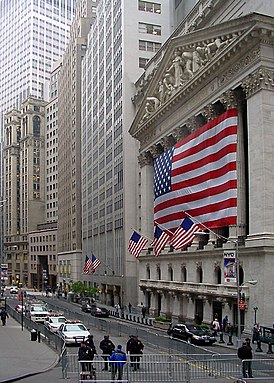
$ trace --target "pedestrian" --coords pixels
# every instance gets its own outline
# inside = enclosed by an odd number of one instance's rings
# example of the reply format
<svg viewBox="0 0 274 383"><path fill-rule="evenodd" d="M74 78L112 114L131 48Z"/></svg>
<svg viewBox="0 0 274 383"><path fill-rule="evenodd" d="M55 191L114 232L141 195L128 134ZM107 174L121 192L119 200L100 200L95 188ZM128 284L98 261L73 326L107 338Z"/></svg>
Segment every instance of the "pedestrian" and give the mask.
<svg viewBox="0 0 274 383"><path fill-rule="evenodd" d="M145 318L146 314L146 307L143 305L141 310L143 318Z"/></svg>
<svg viewBox="0 0 274 383"><path fill-rule="evenodd" d="M93 357L92 360L94 359L94 355L97 354L96 348L94 342L93 335L88 335L88 336L85 342L88 347L90 348L93 353Z"/></svg>
<svg viewBox="0 0 274 383"><path fill-rule="evenodd" d="M79 348L78 353L78 360L81 361L81 367L82 373L86 372L90 377L91 379L92 375L93 367L91 362L94 358L94 353L88 345L83 341L82 341Z"/></svg>
<svg viewBox="0 0 274 383"><path fill-rule="evenodd" d="M217 318L216 317L212 323L212 328L214 337L215 336L217 336L217 332L220 330L220 326L219 322Z"/></svg>
<svg viewBox="0 0 274 383"><path fill-rule="evenodd" d="M103 370L108 371L108 361L109 357L113 352L115 350L115 346L114 343L110 340L108 335L105 335L103 340L100 343L100 349L101 349L103 354L102 357L104 360L105 361Z"/></svg>
<svg viewBox="0 0 274 383"><path fill-rule="evenodd" d="M228 316L226 314L222 321L222 331L225 332L227 331L228 320Z"/></svg>
<svg viewBox="0 0 274 383"><path fill-rule="evenodd" d="M260 340L260 327L259 323L255 323L253 327L253 331L252 342L253 344L259 340Z"/></svg>
<svg viewBox="0 0 274 383"><path fill-rule="evenodd" d="M9 316L7 312L3 307L0 314L2 323L3 327L4 326L6 325L6 321L8 317L9 319Z"/></svg>
<svg viewBox="0 0 274 383"><path fill-rule="evenodd" d="M248 378L246 377L253 378L252 373L252 349L250 345L250 341L249 338L247 342L247 340L244 341L242 346L238 348L238 356L240 360L241 358L242 364L242 368L243 378Z"/></svg>
<svg viewBox="0 0 274 383"><path fill-rule="evenodd" d="M115 306L115 313L116 317L119 317L119 314L120 306L118 302Z"/></svg>
<svg viewBox="0 0 274 383"><path fill-rule="evenodd" d="M128 306L129 313L131 313L132 307L131 303L129 301Z"/></svg>
<svg viewBox="0 0 274 383"><path fill-rule="evenodd" d="M122 351L122 347L123 346L119 345L117 346L117 350L113 352L109 359L111 368L111 376L112 382L114 382L116 377L117 372L118 374L117 380L122 382L123 376L123 368L127 360L126 354Z"/></svg>
<svg viewBox="0 0 274 383"><path fill-rule="evenodd" d="M131 362L130 366L133 367L133 371L135 371L140 368L140 360L141 356L143 353L144 346L142 342L139 340L138 336L131 335L130 338L127 343L126 348L126 352L130 354L130 362Z"/></svg>

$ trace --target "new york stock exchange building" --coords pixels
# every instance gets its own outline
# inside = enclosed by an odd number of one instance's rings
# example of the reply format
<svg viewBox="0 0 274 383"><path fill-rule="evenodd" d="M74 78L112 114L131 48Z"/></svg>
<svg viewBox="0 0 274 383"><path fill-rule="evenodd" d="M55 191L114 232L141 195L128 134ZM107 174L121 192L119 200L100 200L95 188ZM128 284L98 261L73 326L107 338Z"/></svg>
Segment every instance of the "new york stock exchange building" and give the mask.
<svg viewBox="0 0 274 383"><path fill-rule="evenodd" d="M274 321L273 290L274 286L274 53L274 18L252 12L240 18L172 37L136 85L137 91L134 99L136 114L129 133L140 143L139 164L140 170L138 212L140 234L153 240L156 225L167 233L172 233L188 213L202 232L194 234L191 242L182 248L176 249L168 241L157 257L150 245L139 255L139 300L147 306L151 315L169 317L175 322L196 320L210 323L216 314L220 320L227 314L230 323L236 326L238 322L238 307L241 302L240 323L247 329L253 328L254 320L271 327Z"/></svg>

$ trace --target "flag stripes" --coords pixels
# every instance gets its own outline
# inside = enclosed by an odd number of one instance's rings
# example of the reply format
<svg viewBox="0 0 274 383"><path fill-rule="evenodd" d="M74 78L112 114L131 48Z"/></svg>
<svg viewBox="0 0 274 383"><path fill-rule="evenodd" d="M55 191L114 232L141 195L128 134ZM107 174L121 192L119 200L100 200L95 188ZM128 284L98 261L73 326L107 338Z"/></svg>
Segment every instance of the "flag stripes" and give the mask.
<svg viewBox="0 0 274 383"><path fill-rule="evenodd" d="M148 241L145 237L141 236L140 234L135 231L134 231L129 241L128 248L129 251L131 255L135 256L137 258L146 245Z"/></svg>
<svg viewBox="0 0 274 383"><path fill-rule="evenodd" d="M237 139L237 109L230 109L222 115L211 121L182 140L154 160L154 189L155 193L154 212L154 219L169 230L175 231L185 216L184 210L203 223L212 228L236 224L237 208L237 184L236 161Z"/></svg>

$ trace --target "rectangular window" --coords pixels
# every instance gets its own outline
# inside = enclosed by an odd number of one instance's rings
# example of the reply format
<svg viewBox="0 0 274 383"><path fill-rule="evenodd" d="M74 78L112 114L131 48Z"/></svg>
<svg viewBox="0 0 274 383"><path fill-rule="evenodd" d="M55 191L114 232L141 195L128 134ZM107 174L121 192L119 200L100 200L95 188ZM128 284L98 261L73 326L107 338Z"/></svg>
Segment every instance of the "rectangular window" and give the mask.
<svg viewBox="0 0 274 383"><path fill-rule="evenodd" d="M139 40L139 49L140 51L157 52L161 47L161 43L153 42L151 41Z"/></svg>
<svg viewBox="0 0 274 383"><path fill-rule="evenodd" d="M161 27L160 25L156 25L144 23L139 22L139 33L144 33L156 35L161 36Z"/></svg>
<svg viewBox="0 0 274 383"><path fill-rule="evenodd" d="M139 10L142 11L156 13L161 14L161 4L157 3L150 2L139 0L138 7Z"/></svg>
<svg viewBox="0 0 274 383"><path fill-rule="evenodd" d="M146 65L149 60L150 59L139 57L139 68L145 68Z"/></svg>

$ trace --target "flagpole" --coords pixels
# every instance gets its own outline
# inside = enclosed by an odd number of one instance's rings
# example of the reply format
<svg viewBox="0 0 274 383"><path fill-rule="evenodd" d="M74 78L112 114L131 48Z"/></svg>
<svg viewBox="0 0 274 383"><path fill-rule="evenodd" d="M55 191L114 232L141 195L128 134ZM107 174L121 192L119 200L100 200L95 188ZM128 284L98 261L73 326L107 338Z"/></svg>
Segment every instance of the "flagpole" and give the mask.
<svg viewBox="0 0 274 383"><path fill-rule="evenodd" d="M225 237L220 234L215 233L215 232L208 227L196 218L192 216L188 213L185 210L185 213L186 215L197 223L201 225L207 230L211 233L215 235L217 237L226 241L229 239Z"/></svg>
<svg viewBox="0 0 274 383"><path fill-rule="evenodd" d="M147 241L153 241L151 238L145 235L144 235L134 228L132 226L131 229L132 230L136 232L143 237L147 239L149 240Z"/></svg>
<svg viewBox="0 0 274 383"><path fill-rule="evenodd" d="M163 228L163 230L164 230L171 234L171 235L175 234L169 230L170 229L164 228L166 227L156 221L154 221L157 225Z"/></svg>

